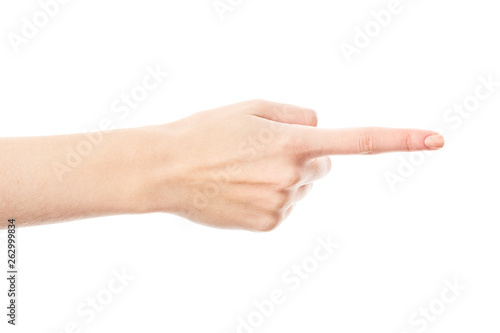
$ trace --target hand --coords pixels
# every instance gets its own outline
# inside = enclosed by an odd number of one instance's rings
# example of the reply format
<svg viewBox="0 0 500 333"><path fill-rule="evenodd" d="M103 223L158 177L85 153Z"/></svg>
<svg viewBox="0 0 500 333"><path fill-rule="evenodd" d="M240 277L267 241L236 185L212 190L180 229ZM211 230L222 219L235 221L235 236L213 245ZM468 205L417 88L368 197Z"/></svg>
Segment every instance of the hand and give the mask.
<svg viewBox="0 0 500 333"><path fill-rule="evenodd" d="M272 230L289 215L295 204L311 190L313 182L327 175L332 167L328 155L353 154L371 154L398 151L432 150L441 148L444 144L443 138L435 132L415 129L360 128L354 129L318 129L316 112L309 109L259 100L254 100L198 113L170 124L152 127L162 140L156 140L156 147L148 164L151 168L149 174L149 211L159 211L175 213L197 222L219 227L264 231Z"/></svg>

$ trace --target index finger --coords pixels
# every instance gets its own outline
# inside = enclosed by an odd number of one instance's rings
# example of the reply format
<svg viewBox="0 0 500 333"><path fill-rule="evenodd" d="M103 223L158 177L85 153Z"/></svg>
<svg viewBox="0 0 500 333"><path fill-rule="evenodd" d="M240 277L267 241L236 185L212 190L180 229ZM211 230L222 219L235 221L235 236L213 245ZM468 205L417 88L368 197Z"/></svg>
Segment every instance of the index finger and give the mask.
<svg viewBox="0 0 500 333"><path fill-rule="evenodd" d="M444 138L436 132L426 130L414 129L403 129L374 127L356 128L334 129L324 129L301 127L300 143L302 146L302 152L313 157L332 155L357 154L372 154L390 152L405 151L436 150L444 147Z"/></svg>

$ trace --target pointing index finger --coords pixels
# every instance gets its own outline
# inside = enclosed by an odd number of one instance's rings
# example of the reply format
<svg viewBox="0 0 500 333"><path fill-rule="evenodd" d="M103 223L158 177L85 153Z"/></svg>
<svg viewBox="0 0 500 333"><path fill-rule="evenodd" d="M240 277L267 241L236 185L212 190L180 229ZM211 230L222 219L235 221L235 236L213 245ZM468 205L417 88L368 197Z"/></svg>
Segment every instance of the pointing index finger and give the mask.
<svg viewBox="0 0 500 333"><path fill-rule="evenodd" d="M301 138L301 143L304 153L309 154L313 157L331 155L358 154L372 154L389 152L404 151L436 150L444 147L444 138L436 132L426 130L412 129L403 129L370 127L360 128L330 129L304 128Z"/></svg>

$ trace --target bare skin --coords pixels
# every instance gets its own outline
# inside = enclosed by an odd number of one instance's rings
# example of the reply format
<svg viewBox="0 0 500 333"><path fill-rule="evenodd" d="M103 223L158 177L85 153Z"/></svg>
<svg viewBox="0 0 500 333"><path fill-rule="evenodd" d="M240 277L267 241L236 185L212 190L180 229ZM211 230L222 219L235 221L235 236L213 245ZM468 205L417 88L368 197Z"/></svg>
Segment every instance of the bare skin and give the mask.
<svg viewBox="0 0 500 333"><path fill-rule="evenodd" d="M313 182L327 175L332 167L328 155L368 154L401 151L436 150L444 145L444 139L435 132L415 129L362 128L344 129L318 129L316 112L305 108L259 100L253 100L198 113L169 124L94 133L93 138L80 134L40 137L0 138L0 207L3 216L0 222L0 228L7 228L8 218L15 218L18 226L27 226L116 214L133 214L163 212L180 215L190 220L212 226L260 231L272 230L289 215L295 204L311 190Z"/></svg>

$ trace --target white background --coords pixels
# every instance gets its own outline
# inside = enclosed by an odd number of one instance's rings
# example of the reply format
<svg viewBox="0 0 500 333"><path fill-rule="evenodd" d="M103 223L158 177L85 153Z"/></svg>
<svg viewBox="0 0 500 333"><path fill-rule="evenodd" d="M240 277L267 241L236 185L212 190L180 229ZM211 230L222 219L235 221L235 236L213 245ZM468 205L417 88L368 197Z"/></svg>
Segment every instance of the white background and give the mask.
<svg viewBox="0 0 500 333"><path fill-rule="evenodd" d="M353 43L357 28L373 20L369 12L385 9L390 1L326 1L244 0L221 20L210 1L120 1L74 0L60 7L58 14L16 53L7 36L21 33L24 16L30 19L41 7L35 0L1 2L0 7L0 136L20 136L71 133L97 128L100 119L111 117L117 129L167 122L202 110L256 97L316 108L321 127L383 126L433 129L441 127L448 140L444 149L431 155L391 192L383 174L396 171L404 154L369 156L333 157L333 172L321 182L285 222L269 234L212 229L169 215L115 216L19 230L19 325L13 329L6 324L7 281L0 279L1 332L63 332L67 323L75 320L82 332L237 332L238 317L247 318L255 309L254 302L268 298L273 289L283 290L288 297L253 332L418 332L408 321L414 312L439 298L447 280L457 280L468 288L425 328L429 332L493 332L499 330L500 293L498 189L500 185L498 154L500 88L457 127L443 119L446 110L474 93L480 74L500 80L499 8L497 1L401 0L402 11L348 63L341 50L341 42ZM142 81L146 66L158 66L170 73L169 78L122 121L110 109L114 100ZM281 275L311 256L320 239L330 236L342 245L292 293ZM89 324L76 312L78 305L102 291L113 277L112 271L123 269L135 278ZM5 241L0 236L2 270L6 271ZM2 219L9 215L9 207L0 207Z"/></svg>

